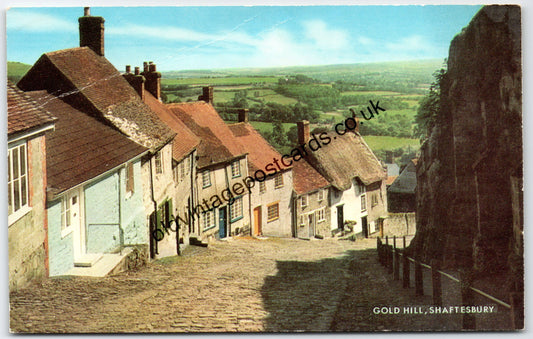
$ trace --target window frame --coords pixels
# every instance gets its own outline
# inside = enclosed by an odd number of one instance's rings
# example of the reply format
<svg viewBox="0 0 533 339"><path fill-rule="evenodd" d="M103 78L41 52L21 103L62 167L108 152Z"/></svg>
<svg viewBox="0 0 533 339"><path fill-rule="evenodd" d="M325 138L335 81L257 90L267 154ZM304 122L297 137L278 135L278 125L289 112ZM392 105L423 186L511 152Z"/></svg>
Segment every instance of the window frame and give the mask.
<svg viewBox="0 0 533 339"><path fill-rule="evenodd" d="M211 178L211 172L210 170L206 170L202 172L202 188L206 188L211 186L212 185ZM207 181L206 179L207 177Z"/></svg>
<svg viewBox="0 0 533 339"><path fill-rule="evenodd" d="M317 200L319 203L323 201L324 199L324 190L320 189L317 192Z"/></svg>
<svg viewBox="0 0 533 339"><path fill-rule="evenodd" d="M162 174L163 172L163 158L162 149L155 154L154 158L156 170L156 174Z"/></svg>
<svg viewBox="0 0 533 339"><path fill-rule="evenodd" d="M233 203L229 204L230 216L230 222L232 223L237 221L243 218L244 214L243 213L243 200L241 195L240 197L238 197L234 198ZM234 216L234 208L238 208L236 207L240 207L240 211L236 211L241 215Z"/></svg>
<svg viewBox="0 0 533 339"><path fill-rule="evenodd" d="M308 196L305 194L300 197L300 205L302 210L304 210L308 205ZM304 202L304 197L305 199L305 205Z"/></svg>
<svg viewBox="0 0 533 339"><path fill-rule="evenodd" d="M365 212L367 209L366 197L366 193L364 194L362 194L360 198L361 198L361 212Z"/></svg>
<svg viewBox="0 0 533 339"><path fill-rule="evenodd" d="M8 224L10 225L19 219L31 210L30 193L30 186L31 180L28 179L29 175L28 152L28 143L26 139L8 146L8 164L7 168L8 176L7 180L8 196ZM16 149L17 155L17 163L18 175L15 179L14 172L13 154ZM18 199L19 208L15 210L16 203L15 199ZM17 197L15 195L15 183L18 187ZM22 158L20 149L24 149ZM22 166L22 162L24 162L24 166ZM24 189L25 187L25 194L23 193ZM11 207L11 214L9 210Z"/></svg>
<svg viewBox="0 0 533 339"><path fill-rule="evenodd" d="M283 174L281 173L274 178L274 185L275 189L278 189L283 187L284 185ZM281 180L281 182L279 185L278 180Z"/></svg>
<svg viewBox="0 0 533 339"><path fill-rule="evenodd" d="M265 193L266 191L266 181L260 181L259 184L259 192L261 193Z"/></svg>
<svg viewBox="0 0 533 339"><path fill-rule="evenodd" d="M274 221L279 219L279 214L280 216L279 209L279 201L275 202L274 202L267 205L267 223L270 222ZM276 206L277 208L277 215L271 218L270 215L270 208Z"/></svg>
<svg viewBox="0 0 533 339"><path fill-rule="evenodd" d="M215 212L213 209L202 213L202 231L204 232L213 228L216 226L215 217ZM211 220L211 224L207 225L206 224L208 215L211 217L209 217Z"/></svg>
<svg viewBox="0 0 533 339"><path fill-rule="evenodd" d="M70 212L72 205L70 193L61 197L61 201L60 220L61 218L60 229L61 237L63 238L73 232L72 218ZM69 224L67 224L67 219L69 220Z"/></svg>
<svg viewBox="0 0 533 339"><path fill-rule="evenodd" d="M236 160L231 163L231 170L232 178L237 178L241 176L242 175L241 171L240 160ZM235 171L233 170L236 169ZM237 173L234 173L235 172Z"/></svg>
<svg viewBox="0 0 533 339"><path fill-rule="evenodd" d="M325 222L326 218L326 208L324 207L322 208L317 210L316 213L316 219L317 223ZM321 217L322 214L322 219Z"/></svg>

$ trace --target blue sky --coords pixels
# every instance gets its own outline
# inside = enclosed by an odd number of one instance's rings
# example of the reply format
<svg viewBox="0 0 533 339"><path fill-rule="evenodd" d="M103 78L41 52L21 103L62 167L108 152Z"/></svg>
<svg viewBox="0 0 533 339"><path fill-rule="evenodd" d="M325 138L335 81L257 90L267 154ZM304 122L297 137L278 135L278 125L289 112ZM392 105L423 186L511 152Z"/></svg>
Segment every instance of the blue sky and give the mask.
<svg viewBox="0 0 533 339"><path fill-rule="evenodd" d="M159 7L91 7L91 15L105 17L105 56L121 71L126 64L137 66L148 60L154 61L160 70L206 69L236 67L259 67L333 64L440 58L447 57L450 40L466 26L481 6L471 6L319 6ZM33 64L42 53L79 46L77 18L83 14L83 8L50 8L12 8L7 11L7 60Z"/></svg>

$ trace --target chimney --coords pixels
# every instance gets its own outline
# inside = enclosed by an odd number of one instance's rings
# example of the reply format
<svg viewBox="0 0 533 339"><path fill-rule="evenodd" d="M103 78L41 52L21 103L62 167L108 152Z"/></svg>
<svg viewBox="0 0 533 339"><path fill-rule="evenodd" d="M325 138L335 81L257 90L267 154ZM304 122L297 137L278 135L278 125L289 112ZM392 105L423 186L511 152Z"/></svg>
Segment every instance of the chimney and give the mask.
<svg viewBox="0 0 533 339"><path fill-rule="evenodd" d="M135 72L133 75L131 72L131 66L127 65L126 68L126 73L122 75L135 90L141 98L143 101L144 99L145 80L144 76L140 75L140 72L139 67L135 67Z"/></svg>
<svg viewBox="0 0 533 339"><path fill-rule="evenodd" d="M205 86L207 87L203 87L203 93L202 95L198 97L198 100L207 102L208 103L212 105L213 103L213 87L211 86Z"/></svg>
<svg viewBox="0 0 533 339"><path fill-rule="evenodd" d="M144 62L143 65L144 70L141 74L143 75L146 80L145 86L146 90L152 94L156 99L160 100L161 87L160 83L161 73L157 72L155 64L151 61L149 62Z"/></svg>
<svg viewBox="0 0 533 339"><path fill-rule="evenodd" d="M388 164L393 164L393 152L391 151L386 151L386 161L384 161Z"/></svg>
<svg viewBox="0 0 533 339"><path fill-rule="evenodd" d="M238 122L248 122L249 120L249 110L247 109L239 109L238 112Z"/></svg>
<svg viewBox="0 0 533 339"><path fill-rule="evenodd" d="M103 17L96 17L90 16L90 7L84 7L84 16L78 19L79 23L80 47L84 47L86 46L92 49L96 53L101 56L104 56L104 23L105 21Z"/></svg>
<svg viewBox="0 0 533 339"><path fill-rule="evenodd" d="M298 132L298 142L301 146L301 144L305 144L309 141L310 137L310 128L309 121L305 120L301 120L303 121L297 122Z"/></svg>

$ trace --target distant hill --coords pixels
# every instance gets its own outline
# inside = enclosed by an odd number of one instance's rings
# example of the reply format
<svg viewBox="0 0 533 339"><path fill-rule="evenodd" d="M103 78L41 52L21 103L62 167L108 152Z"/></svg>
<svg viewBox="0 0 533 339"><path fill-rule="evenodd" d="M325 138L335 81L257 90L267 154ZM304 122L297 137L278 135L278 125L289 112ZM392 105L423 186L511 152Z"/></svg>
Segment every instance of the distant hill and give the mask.
<svg viewBox="0 0 533 339"><path fill-rule="evenodd" d="M19 81L32 66L31 65L18 62L8 61L7 64L7 71L8 79L15 83Z"/></svg>
<svg viewBox="0 0 533 339"><path fill-rule="evenodd" d="M396 78L426 77L429 84L433 81L431 74L437 69L442 68L443 60L439 59L431 59L427 60L420 60L389 62L346 64L311 66L297 66L281 67L259 68L237 68L202 70L192 70L172 71L162 72L163 78L189 78L212 77L253 76L282 76L296 74L302 74L326 82L341 80L350 81L365 75L374 76L378 73L389 79Z"/></svg>

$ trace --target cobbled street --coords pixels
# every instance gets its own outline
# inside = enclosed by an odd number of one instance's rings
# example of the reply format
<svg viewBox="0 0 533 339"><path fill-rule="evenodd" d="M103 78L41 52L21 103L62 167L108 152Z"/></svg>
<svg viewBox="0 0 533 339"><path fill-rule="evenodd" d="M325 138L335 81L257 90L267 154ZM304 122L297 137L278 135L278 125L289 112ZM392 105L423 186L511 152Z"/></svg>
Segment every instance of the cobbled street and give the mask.
<svg viewBox="0 0 533 339"><path fill-rule="evenodd" d="M439 317L415 317L411 315L372 315L372 307L390 304L397 306L419 304L430 305L430 295L413 299L413 293L402 290L401 283L392 280L377 260L374 239L351 241L330 239L318 240L236 238L210 244L208 248L189 246L182 257L173 257L151 263L140 269L102 278L62 277L47 280L43 283L11 294L11 330L15 332L90 332L206 332L353 331L438 329Z"/></svg>

